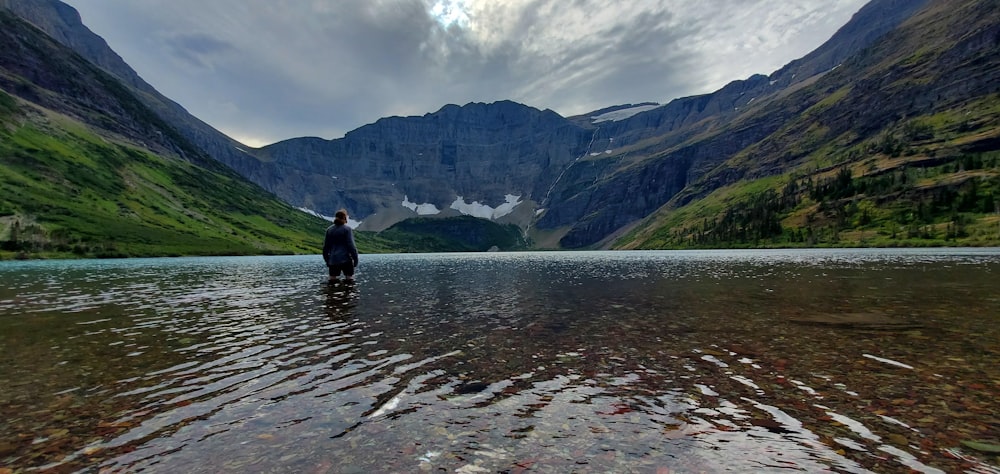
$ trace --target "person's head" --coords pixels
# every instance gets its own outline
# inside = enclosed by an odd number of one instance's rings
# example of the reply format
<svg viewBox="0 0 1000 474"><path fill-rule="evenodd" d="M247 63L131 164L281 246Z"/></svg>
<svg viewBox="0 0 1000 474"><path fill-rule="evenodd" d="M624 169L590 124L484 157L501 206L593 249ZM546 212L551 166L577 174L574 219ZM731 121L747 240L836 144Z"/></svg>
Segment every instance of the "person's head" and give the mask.
<svg viewBox="0 0 1000 474"><path fill-rule="evenodd" d="M335 212L335 218L334 223L340 225L346 224L348 220L348 215L346 210L342 209Z"/></svg>

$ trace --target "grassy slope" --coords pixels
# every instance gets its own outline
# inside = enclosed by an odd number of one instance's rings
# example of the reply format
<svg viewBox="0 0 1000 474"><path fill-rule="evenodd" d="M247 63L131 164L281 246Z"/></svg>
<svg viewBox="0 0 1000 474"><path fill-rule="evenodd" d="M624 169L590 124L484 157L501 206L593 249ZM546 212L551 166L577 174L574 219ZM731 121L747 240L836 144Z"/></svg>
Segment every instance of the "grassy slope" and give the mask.
<svg viewBox="0 0 1000 474"><path fill-rule="evenodd" d="M1000 151L967 152L978 142L993 140L1000 136L1000 96L991 96L956 109L914 118L854 146L832 152L826 149L815 151L800 165L781 175L736 182L687 205L660 211L617 242L619 248L866 246L1000 246ZM780 227L768 226L766 221L776 221Z"/></svg>
<svg viewBox="0 0 1000 474"><path fill-rule="evenodd" d="M0 257L23 256L122 256L221 255L318 252L326 222L293 209L254 186L229 174L208 171L184 161L158 156L139 148L96 135L85 126L65 116L34 108L0 91Z"/></svg>
<svg viewBox="0 0 1000 474"><path fill-rule="evenodd" d="M695 183L690 194L704 195L682 206L673 200L614 243L616 248L759 247L782 246L865 246L1000 245L1000 95L990 94L955 102L889 122L880 130L860 137L856 131L831 132L836 115L868 105L864 94L854 90L849 78L836 87L820 84L798 96L815 104L773 135L747 148L724 164L719 170L738 170L747 178L707 192L696 189L704 183ZM961 14L939 14L898 36L886 55L876 59L858 78L886 76L886 70L907 72L882 89L903 98L920 84L933 83L949 69L936 61L962 40L966 31L976 31L976 25L960 22ZM991 64L985 57L969 61L974 68ZM983 30L994 20L980 16ZM947 25L950 20L962 26Z"/></svg>
<svg viewBox="0 0 1000 474"><path fill-rule="evenodd" d="M1000 138L1000 96L992 96L954 110L917 117L857 145L831 153L823 150L813 153L801 165L781 175L737 182L681 207L660 212L618 242L622 248L745 247L765 246L1000 246L1000 151L962 151L976 148L975 143ZM754 232L766 218L777 221L781 229L770 232ZM734 217L736 226L748 232L724 233L726 217Z"/></svg>

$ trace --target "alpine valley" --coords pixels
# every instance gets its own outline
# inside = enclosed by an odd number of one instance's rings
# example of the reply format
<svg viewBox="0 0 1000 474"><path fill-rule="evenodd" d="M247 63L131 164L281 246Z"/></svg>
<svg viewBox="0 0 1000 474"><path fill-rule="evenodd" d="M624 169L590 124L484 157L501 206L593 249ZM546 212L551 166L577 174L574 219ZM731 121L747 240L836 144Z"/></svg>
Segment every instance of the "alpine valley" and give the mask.
<svg viewBox="0 0 1000 474"><path fill-rule="evenodd" d="M714 93L657 103L617 105L572 118L509 101L447 106L422 116L383 118L336 139L294 138L256 149L242 145L194 117L141 79L103 40L85 27L74 9L56 0L0 0L0 241L8 254L138 255L317 252L326 217L345 207L358 222L361 251L414 251L542 249L632 249L717 247L1000 245L1000 0L872 0L820 48L772 73L734 81Z"/></svg>

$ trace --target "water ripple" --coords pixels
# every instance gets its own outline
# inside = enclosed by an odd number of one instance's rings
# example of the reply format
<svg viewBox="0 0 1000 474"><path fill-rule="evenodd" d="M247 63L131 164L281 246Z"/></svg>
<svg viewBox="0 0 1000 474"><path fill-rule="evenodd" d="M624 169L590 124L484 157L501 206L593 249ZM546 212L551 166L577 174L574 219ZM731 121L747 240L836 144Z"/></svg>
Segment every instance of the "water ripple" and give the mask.
<svg viewBox="0 0 1000 474"><path fill-rule="evenodd" d="M995 470L989 459L960 448L959 439L1000 437L995 427L937 407L954 406L985 418L995 413L1000 303L994 294L1000 257L996 251L974 250L558 253L365 256L357 284L326 284L318 257L286 257L18 263L0 268L0 349L10 363L0 369L2 417L0 461L23 468L75 470L216 472L220 470L347 472L444 470L457 472L536 471L546 472L769 471L788 470L849 472Z"/></svg>

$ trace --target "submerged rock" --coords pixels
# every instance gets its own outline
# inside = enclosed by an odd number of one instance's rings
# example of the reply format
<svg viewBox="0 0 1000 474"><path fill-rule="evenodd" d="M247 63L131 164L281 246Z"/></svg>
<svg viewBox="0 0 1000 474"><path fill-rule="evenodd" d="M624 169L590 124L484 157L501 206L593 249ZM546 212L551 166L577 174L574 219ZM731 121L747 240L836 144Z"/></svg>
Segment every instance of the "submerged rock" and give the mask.
<svg viewBox="0 0 1000 474"><path fill-rule="evenodd" d="M459 386L455 388L455 393L460 394L469 394L482 392L484 390L489 387L488 383L477 381L467 383Z"/></svg>
<svg viewBox="0 0 1000 474"><path fill-rule="evenodd" d="M807 315L799 315L788 319L792 322L799 324L835 327L851 329L886 330L905 330L921 328L923 325L881 313L818 313Z"/></svg>

